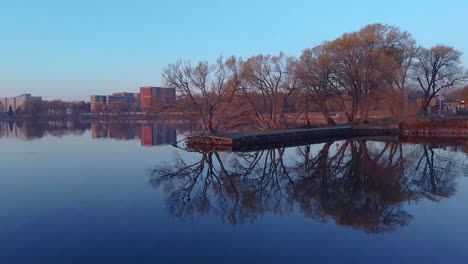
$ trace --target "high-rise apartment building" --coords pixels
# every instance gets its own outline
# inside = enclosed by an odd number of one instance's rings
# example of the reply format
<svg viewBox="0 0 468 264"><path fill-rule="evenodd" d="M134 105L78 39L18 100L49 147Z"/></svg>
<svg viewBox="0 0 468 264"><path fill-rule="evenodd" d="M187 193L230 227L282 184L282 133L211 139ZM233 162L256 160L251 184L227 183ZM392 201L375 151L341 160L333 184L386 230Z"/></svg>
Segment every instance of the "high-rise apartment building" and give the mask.
<svg viewBox="0 0 468 264"><path fill-rule="evenodd" d="M142 111L147 111L151 109L161 103L175 102L176 98L176 92L174 88L155 87L149 86L144 87L140 87L140 106Z"/></svg>
<svg viewBox="0 0 468 264"><path fill-rule="evenodd" d="M23 107L27 102L32 101L41 101L42 99L41 97L37 96L33 96L30 94L24 94L14 97L12 97L0 98L0 112L8 112L11 108L11 110L16 112L18 109Z"/></svg>
<svg viewBox="0 0 468 264"><path fill-rule="evenodd" d="M93 95L90 97L91 107L91 111L94 112L97 110L104 110L97 108L103 107L107 108L111 107L113 103L118 102L124 102L128 104L128 108L132 111L138 111L140 107L140 97L138 93L119 92L121 93L114 93L111 95Z"/></svg>

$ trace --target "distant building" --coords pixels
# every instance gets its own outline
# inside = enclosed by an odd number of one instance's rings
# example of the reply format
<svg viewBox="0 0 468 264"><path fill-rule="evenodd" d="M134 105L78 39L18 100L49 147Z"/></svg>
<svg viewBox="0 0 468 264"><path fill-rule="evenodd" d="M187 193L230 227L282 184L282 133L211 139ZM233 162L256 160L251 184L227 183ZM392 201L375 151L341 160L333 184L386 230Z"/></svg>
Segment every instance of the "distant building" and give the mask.
<svg viewBox="0 0 468 264"><path fill-rule="evenodd" d="M136 111L138 111L140 108L140 93L132 93L124 92L121 92L117 93L113 93L112 96L113 97L111 101L111 99L109 99L110 103L112 103L112 100L116 100L117 97L117 101L124 101L128 103L129 103L130 108Z"/></svg>
<svg viewBox="0 0 468 264"><path fill-rule="evenodd" d="M133 110L134 111L138 111L140 107L140 97L139 93L118 92L120 93L114 93L111 95L93 95L90 97L91 109L92 112L96 111L99 106L102 105L107 108L111 107L113 103L118 102L124 102L128 104L129 109Z"/></svg>
<svg viewBox="0 0 468 264"><path fill-rule="evenodd" d="M464 100L462 100L459 102L458 109L463 109L461 110L468 109L467 104Z"/></svg>
<svg viewBox="0 0 468 264"><path fill-rule="evenodd" d="M102 95L93 95L90 97L90 101L91 107L90 107L92 112L95 112L99 106L99 105L103 104L101 105L105 106L107 101L106 96Z"/></svg>
<svg viewBox="0 0 468 264"><path fill-rule="evenodd" d="M176 92L174 88L155 87L149 86L144 87L140 87L140 106L142 111L147 111L161 103L172 102L176 100Z"/></svg>
<svg viewBox="0 0 468 264"><path fill-rule="evenodd" d="M0 112L9 112L11 108L11 110L16 112L18 109L23 107L27 102L32 101L42 101L42 97L37 96L33 96L30 94L24 94L14 97L12 97L0 98Z"/></svg>

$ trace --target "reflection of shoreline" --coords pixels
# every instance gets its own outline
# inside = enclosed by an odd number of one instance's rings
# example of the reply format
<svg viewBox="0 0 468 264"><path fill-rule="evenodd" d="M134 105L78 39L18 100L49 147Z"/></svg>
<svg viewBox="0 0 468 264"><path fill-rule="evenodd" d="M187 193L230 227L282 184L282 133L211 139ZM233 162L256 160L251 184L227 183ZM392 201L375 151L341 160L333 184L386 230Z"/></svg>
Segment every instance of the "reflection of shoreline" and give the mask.
<svg viewBox="0 0 468 264"><path fill-rule="evenodd" d="M168 122L156 122L152 123L134 124L130 125L123 123L95 123L91 125L91 134L93 139L104 138L109 138L123 140L127 140L140 139L141 145L146 147L151 146L155 146L167 144L172 144L176 143L176 129Z"/></svg>
<svg viewBox="0 0 468 264"><path fill-rule="evenodd" d="M23 140L30 140L39 139L48 136L60 137L71 134L75 135L79 135L90 129L90 124L73 121L64 121L60 120L43 122L27 121L12 121L7 122L0 122L0 138L2 137L17 138Z"/></svg>
<svg viewBox="0 0 468 264"><path fill-rule="evenodd" d="M129 125L124 123L91 123L91 137L94 139L101 139L105 138L123 140L127 140L140 139L141 137L140 124L133 125Z"/></svg>
<svg viewBox="0 0 468 264"><path fill-rule="evenodd" d="M90 122L68 121L45 121L38 122L24 121L11 121L7 122L0 122L0 137L17 138L23 140L30 140L43 138L48 135L55 136L62 136L70 134L83 134L85 131L90 130L92 139L105 139L128 140L140 140L141 145L147 147L169 144L173 144L177 142L177 131L181 131L192 130L192 125L185 123L176 123L168 121L161 121L138 123L110 122Z"/></svg>
<svg viewBox="0 0 468 264"><path fill-rule="evenodd" d="M451 155L457 152L442 152L428 145L414 144L402 144L398 142L378 142L360 139L333 142L290 148L284 148L251 152L225 153L210 152L204 153L192 153L189 159L185 160L186 155L179 153L174 163L157 165L151 172L150 181L153 186L166 192L166 204L169 211L173 216L183 221L208 214L214 214L222 220L234 225L245 222L252 222L269 213L281 215L294 212L298 209L306 217L326 222L332 221L340 225L370 233L383 233L392 232L408 224L412 217L405 209L404 203L424 200L435 201L451 197L455 192L457 176L466 176L466 164Z"/></svg>

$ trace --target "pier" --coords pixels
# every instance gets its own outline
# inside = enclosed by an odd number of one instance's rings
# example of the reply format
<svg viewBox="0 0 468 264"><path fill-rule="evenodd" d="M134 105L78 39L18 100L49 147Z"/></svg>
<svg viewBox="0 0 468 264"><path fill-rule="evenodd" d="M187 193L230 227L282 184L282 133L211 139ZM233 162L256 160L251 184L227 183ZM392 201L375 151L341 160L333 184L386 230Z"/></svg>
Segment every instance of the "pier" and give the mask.
<svg viewBox="0 0 468 264"><path fill-rule="evenodd" d="M399 136L399 127L393 127L359 126L345 125L332 127L314 128L291 129L268 131L264 131L241 133L225 133L203 134L195 134L187 136L187 147L194 150L213 151L211 150L222 151L252 151L271 148L296 146L307 144L327 142L333 140L347 139L356 137L395 136Z"/></svg>

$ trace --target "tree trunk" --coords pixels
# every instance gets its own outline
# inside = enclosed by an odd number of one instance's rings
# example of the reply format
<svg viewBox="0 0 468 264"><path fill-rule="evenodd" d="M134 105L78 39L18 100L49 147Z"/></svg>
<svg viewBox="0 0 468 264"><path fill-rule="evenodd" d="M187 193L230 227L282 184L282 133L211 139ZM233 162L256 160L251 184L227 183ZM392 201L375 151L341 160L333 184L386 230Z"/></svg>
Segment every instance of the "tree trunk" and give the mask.
<svg viewBox="0 0 468 264"><path fill-rule="evenodd" d="M322 113L324 117L327 122L327 124L331 126L335 126L336 124L334 120L330 117L329 112L327 107L326 102L322 101L321 103L320 101L320 106Z"/></svg>
<svg viewBox="0 0 468 264"><path fill-rule="evenodd" d="M433 99L435 94L431 94L433 95L428 95L425 97L425 101L421 110L423 114L424 113L427 114L428 112L428 108L430 107L430 103L432 99Z"/></svg>
<svg viewBox="0 0 468 264"><path fill-rule="evenodd" d="M369 120L369 116L370 104L368 96L363 96L363 97L361 100L359 108L360 108L360 115L361 115L360 119L360 123L367 123Z"/></svg>

